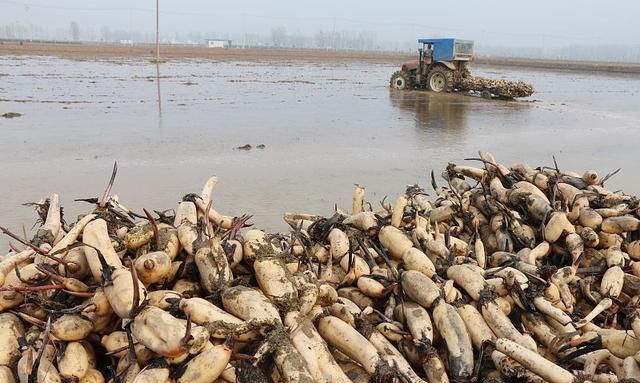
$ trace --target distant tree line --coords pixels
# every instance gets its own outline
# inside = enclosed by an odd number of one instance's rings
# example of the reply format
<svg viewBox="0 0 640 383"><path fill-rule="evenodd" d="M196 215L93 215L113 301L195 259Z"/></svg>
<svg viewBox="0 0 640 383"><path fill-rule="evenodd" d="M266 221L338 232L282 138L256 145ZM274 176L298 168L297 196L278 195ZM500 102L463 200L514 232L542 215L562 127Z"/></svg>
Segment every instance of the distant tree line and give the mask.
<svg viewBox="0 0 640 383"><path fill-rule="evenodd" d="M333 31L320 30L311 36L306 35L299 32L289 33L285 27L274 27L271 31L270 40L265 40L264 36L254 36L253 39L257 45L272 45L276 47L291 48L337 49L340 50L363 50L367 51L376 50L390 50L391 47L382 42L378 41L374 32ZM242 39L238 42L243 43L245 39Z"/></svg>
<svg viewBox="0 0 640 383"><path fill-rule="evenodd" d="M375 32L370 31L328 30L319 30L311 35L296 31L289 31L283 26L274 26L268 34L215 32L197 32L161 34L161 43L187 44L202 45L208 39L218 39L231 40L234 47L246 48L255 47L375 51L396 51L411 54L416 52L417 46L414 38L403 41L379 40ZM497 46L477 42L475 48L476 54L503 57L540 58L550 59L640 62L640 45L629 46L625 45L575 44L557 48L528 46L513 47ZM145 32L113 29L108 26L96 28L72 21L68 28L46 29L37 25L16 23L0 25L0 39L26 39L117 43L121 42L144 43L155 43L155 35L153 31Z"/></svg>
<svg viewBox="0 0 640 383"><path fill-rule="evenodd" d="M162 43L203 44L206 39L220 39L233 40L235 46L260 46L271 47L370 50L390 49L388 45L378 42L374 32L334 31L319 31L312 36L308 36L300 32L289 33L285 27L274 27L269 35L264 35L252 33L234 34L223 32L212 32L206 33L200 32L161 34ZM143 32L113 29L108 26L103 26L97 29L92 27L82 26L76 21L72 21L67 29L46 29L37 25L16 23L0 25L0 38L11 39L25 39L100 42L118 42L124 40L141 43L148 43L155 42L155 35L153 31Z"/></svg>

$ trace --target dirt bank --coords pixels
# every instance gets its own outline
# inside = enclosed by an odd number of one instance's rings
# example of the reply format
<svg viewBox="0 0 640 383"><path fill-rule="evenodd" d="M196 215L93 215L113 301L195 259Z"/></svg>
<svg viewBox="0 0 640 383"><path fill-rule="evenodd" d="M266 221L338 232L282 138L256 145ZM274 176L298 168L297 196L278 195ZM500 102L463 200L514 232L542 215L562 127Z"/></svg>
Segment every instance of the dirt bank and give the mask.
<svg viewBox="0 0 640 383"><path fill-rule="evenodd" d="M393 63L397 63L416 58L412 55L394 52L371 52L259 48L242 49L238 48L214 48L174 46L161 46L161 58L169 60L187 58L194 58L227 61L233 60L242 61L308 60L319 61L347 61ZM7 41L0 43L0 55L47 55L78 59L139 58L153 58L155 54L155 45L140 45L132 46L101 44L62 44L20 43ZM479 65L501 66L580 71L631 73L640 73L640 63L623 63L553 60L541 60L493 57L481 57L475 58L475 63Z"/></svg>
<svg viewBox="0 0 640 383"><path fill-rule="evenodd" d="M281 60L296 59L331 60L395 62L399 63L412 58L408 55L398 53L313 50L291 49L258 49L187 47L180 46L161 46L160 51L163 59L197 58L217 60L237 60L241 61L266 60ZM155 57L155 45L140 45L132 46L97 44L22 44L5 42L0 45L0 55L48 55L79 59L110 58Z"/></svg>
<svg viewBox="0 0 640 383"><path fill-rule="evenodd" d="M578 71L606 72L627 73L640 73L640 63L628 63L606 62L584 61L528 59L493 57L477 57L474 62L479 65L515 67L531 68Z"/></svg>

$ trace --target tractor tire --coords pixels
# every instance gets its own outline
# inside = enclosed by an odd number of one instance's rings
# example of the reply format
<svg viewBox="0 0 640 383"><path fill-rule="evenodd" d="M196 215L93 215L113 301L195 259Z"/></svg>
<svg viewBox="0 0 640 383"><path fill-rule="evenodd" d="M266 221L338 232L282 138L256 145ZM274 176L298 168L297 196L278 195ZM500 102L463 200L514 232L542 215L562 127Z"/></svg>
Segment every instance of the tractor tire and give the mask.
<svg viewBox="0 0 640 383"><path fill-rule="evenodd" d="M403 71L396 71L391 77L390 82L390 86L392 89L403 90L412 88L411 81L408 73Z"/></svg>
<svg viewBox="0 0 640 383"><path fill-rule="evenodd" d="M454 76L453 71L443 66L435 66L429 73L427 78L427 82L428 88L432 91L437 93L444 92L451 92L454 87Z"/></svg>

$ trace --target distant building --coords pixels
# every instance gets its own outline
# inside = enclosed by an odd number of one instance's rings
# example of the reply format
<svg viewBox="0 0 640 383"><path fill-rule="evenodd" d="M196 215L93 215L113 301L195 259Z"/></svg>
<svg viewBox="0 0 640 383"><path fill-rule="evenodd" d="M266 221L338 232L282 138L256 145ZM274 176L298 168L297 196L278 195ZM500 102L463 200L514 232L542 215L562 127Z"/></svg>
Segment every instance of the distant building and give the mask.
<svg viewBox="0 0 640 383"><path fill-rule="evenodd" d="M207 40L206 40L208 49L209 48L226 48L231 47L232 40L213 39L209 39Z"/></svg>
<svg viewBox="0 0 640 383"><path fill-rule="evenodd" d="M123 39L124 40L119 40L119 43L123 45L133 45L133 40Z"/></svg>

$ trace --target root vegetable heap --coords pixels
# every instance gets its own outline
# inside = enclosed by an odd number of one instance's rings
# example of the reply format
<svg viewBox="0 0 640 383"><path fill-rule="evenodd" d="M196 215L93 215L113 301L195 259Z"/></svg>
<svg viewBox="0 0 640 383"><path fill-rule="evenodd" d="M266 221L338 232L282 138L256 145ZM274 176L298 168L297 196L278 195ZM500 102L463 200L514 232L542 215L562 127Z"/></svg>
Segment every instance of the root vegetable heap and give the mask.
<svg viewBox="0 0 640 383"><path fill-rule="evenodd" d="M473 91L480 92L487 91L491 94L508 99L531 96L534 92L533 86L522 81L513 81L498 79L492 79L474 76L468 76L460 78L456 85L461 90Z"/></svg>
<svg viewBox="0 0 640 383"><path fill-rule="evenodd" d="M432 171L433 199L416 185L409 185L393 204L382 202L380 210L374 211L362 185L356 185L350 213L338 209L329 217L287 212L283 219L292 227L289 233L269 234L249 226L249 216L229 217L215 210L211 197L218 178L209 178L200 194L187 194L173 211L133 212L110 193L117 167L102 198L83 199L94 207L70 226L65 222L57 194L34 204L42 225L30 241L0 227L11 239L11 250L0 262L0 382L40 383L49 382L185 382L195 383L232 382L502 382L630 382L640 380L640 203L636 197L605 189L604 184L615 172L601 178L594 170L579 174L552 167L532 168L524 163L506 167L485 151L469 165L448 164L439 185Z"/></svg>

